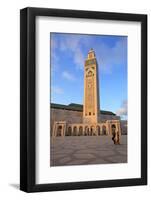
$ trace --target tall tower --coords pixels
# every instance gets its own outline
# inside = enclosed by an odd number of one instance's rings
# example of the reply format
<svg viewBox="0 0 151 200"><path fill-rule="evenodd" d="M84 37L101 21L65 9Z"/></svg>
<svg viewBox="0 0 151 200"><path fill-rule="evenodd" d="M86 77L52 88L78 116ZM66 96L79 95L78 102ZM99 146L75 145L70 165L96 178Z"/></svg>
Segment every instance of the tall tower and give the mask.
<svg viewBox="0 0 151 200"><path fill-rule="evenodd" d="M99 93L99 85L98 70L98 66L97 61L95 55L95 53L93 49L89 49L91 50L88 53L88 55L85 61L84 72L84 97L83 116L83 123L98 123L99 119L100 112Z"/></svg>

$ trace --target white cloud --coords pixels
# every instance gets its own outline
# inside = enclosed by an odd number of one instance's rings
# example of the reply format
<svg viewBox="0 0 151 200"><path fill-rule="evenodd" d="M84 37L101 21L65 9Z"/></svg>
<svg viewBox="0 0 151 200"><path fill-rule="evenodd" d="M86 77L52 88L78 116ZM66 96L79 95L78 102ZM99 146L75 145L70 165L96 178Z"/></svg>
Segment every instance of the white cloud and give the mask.
<svg viewBox="0 0 151 200"><path fill-rule="evenodd" d="M124 100L121 107L116 111L116 114L122 117L125 116L127 116L127 100Z"/></svg>
<svg viewBox="0 0 151 200"><path fill-rule="evenodd" d="M60 67L59 66L59 58L55 51L52 51L51 49L51 57L50 62L51 72L57 72L58 71Z"/></svg>
<svg viewBox="0 0 151 200"><path fill-rule="evenodd" d="M72 53L73 55L73 59L76 66L77 67L81 69L82 68L83 70L84 62L84 57L81 47L82 37L79 35L70 35L70 37L66 37L66 35L62 41L61 39L60 46L60 50L63 51L67 51Z"/></svg>
<svg viewBox="0 0 151 200"><path fill-rule="evenodd" d="M83 69L84 67L84 56L81 50L79 49L78 48L74 55L74 61L76 64L78 68Z"/></svg>
<svg viewBox="0 0 151 200"><path fill-rule="evenodd" d="M91 36L87 35L82 35L72 34L69 36L65 34L66 35L63 35L61 40L57 43L57 48L58 48L63 52L65 51L72 55L72 58L74 62L76 67L83 70L84 68L84 62L86 58L87 55L84 54L83 49L87 49L88 52L91 47L95 50L98 63L102 73L112 73L112 70L113 72L115 66L119 65L123 67L123 66L126 62L127 59L126 54L127 49L126 46L127 41L126 37L123 37L118 40L117 41L112 48L111 46L110 46L106 43L103 42L105 41L100 39L98 44L95 39Z"/></svg>
<svg viewBox="0 0 151 200"><path fill-rule="evenodd" d="M65 80L66 79L70 81L74 81L75 79L75 77L70 73L66 71L65 70L62 74L62 76Z"/></svg>
<svg viewBox="0 0 151 200"><path fill-rule="evenodd" d="M70 35L68 38L67 35L65 35L65 37L61 40L60 47L62 51L66 50L70 50L74 52L75 51L77 50L77 46L78 48L80 43L81 37L80 35Z"/></svg>
<svg viewBox="0 0 151 200"><path fill-rule="evenodd" d="M109 47L108 45L103 43L96 45L96 54L100 70L105 73L112 73L113 69L114 71L116 66L120 66L122 67L126 64L127 60L127 56L126 58L127 53L126 42L127 42L126 38L121 38L123 39L118 40L114 46L113 47Z"/></svg>
<svg viewBox="0 0 151 200"><path fill-rule="evenodd" d="M62 88L61 88L57 86L52 86L51 91L52 89L51 93L54 94L52 93L59 94L63 94L64 93Z"/></svg>

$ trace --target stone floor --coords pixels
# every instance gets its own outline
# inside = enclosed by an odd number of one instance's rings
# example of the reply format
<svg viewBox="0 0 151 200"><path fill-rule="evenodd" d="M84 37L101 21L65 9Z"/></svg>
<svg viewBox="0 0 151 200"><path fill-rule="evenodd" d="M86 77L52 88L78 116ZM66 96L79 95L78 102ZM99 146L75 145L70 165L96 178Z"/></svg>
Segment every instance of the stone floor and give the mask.
<svg viewBox="0 0 151 200"><path fill-rule="evenodd" d="M51 149L50 162L50 166L81 165L93 164L122 163L126 163L127 161L127 137L128 136L125 135L121 136L121 144L119 145L114 145L111 139L111 137L107 136L75 136L57 137L53 139L51 139Z"/></svg>

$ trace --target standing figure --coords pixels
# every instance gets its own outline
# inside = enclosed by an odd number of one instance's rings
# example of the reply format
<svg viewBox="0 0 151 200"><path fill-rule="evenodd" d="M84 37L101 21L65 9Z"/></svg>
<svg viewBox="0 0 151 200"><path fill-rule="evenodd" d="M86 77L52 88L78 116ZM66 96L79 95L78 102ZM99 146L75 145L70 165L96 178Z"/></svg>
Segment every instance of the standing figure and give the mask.
<svg viewBox="0 0 151 200"><path fill-rule="evenodd" d="M112 125L112 139L114 143L115 145L116 143L116 129L115 125Z"/></svg>
<svg viewBox="0 0 151 200"><path fill-rule="evenodd" d="M112 132L112 139L114 143L115 145L116 143L116 142L115 138L116 134L115 132Z"/></svg>
<svg viewBox="0 0 151 200"><path fill-rule="evenodd" d="M116 144L120 144L120 138L119 131L117 131L117 137Z"/></svg>

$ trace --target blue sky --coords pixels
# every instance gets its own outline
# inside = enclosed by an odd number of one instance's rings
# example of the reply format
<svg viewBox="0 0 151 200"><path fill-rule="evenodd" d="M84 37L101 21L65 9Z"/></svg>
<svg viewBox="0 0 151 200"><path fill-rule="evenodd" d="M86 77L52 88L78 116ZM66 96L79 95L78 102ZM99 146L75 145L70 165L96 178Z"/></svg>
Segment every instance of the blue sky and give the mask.
<svg viewBox="0 0 151 200"><path fill-rule="evenodd" d="M98 63L99 69L99 79L100 101L100 109L105 110L111 111L119 115L124 119L127 118L127 36L94 35L77 34L55 33L51 33L50 37L51 77L51 102L56 103L63 104L76 103L83 104L83 93L84 89L83 86L84 82L83 78L84 74L84 62L90 49L93 48L95 52Z"/></svg>

